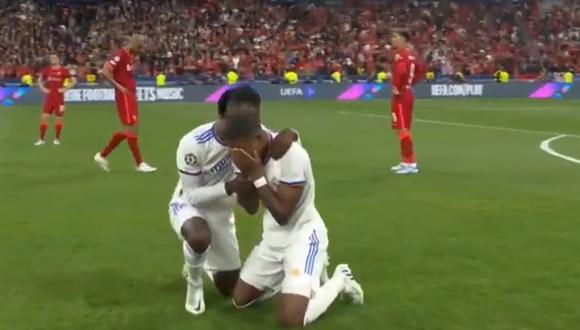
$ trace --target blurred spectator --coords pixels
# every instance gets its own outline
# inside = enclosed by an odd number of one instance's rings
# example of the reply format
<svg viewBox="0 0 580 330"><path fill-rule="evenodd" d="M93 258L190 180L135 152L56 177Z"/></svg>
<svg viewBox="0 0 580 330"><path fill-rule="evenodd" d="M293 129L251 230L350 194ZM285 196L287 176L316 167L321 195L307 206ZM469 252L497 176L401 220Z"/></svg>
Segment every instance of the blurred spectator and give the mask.
<svg viewBox="0 0 580 330"><path fill-rule="evenodd" d="M377 77L376 81L379 83L383 83L387 82L390 78L390 74L384 71L381 71L377 73Z"/></svg>
<svg viewBox="0 0 580 330"><path fill-rule="evenodd" d="M159 72L158 71L156 78L156 86L161 87L165 86L166 84L167 77L163 71Z"/></svg>
<svg viewBox="0 0 580 330"><path fill-rule="evenodd" d="M288 71L284 74L284 78L287 83L292 84L296 84L299 82L299 78L298 74L294 71Z"/></svg>
<svg viewBox="0 0 580 330"><path fill-rule="evenodd" d="M399 27L413 31L413 43L436 76L445 75L451 76L458 72L467 75L493 74L501 64L514 75L540 72L544 67L551 71L580 70L580 1L564 0L551 8L542 8L537 0L504 1L483 5L474 0L457 4L450 1L365 1L343 0L342 5L335 7L313 4L284 6L258 0L112 0L96 6L97 1L85 2L8 1L0 10L0 79L21 77L24 71L34 72L44 65L47 54L56 50L65 64L79 67L79 77L86 77L89 71L102 67L105 60L118 45L121 36L134 32L143 33L148 37L144 51L135 67L137 74L155 77L159 71L172 76L183 75L205 82L220 82L230 69L234 69L241 79L248 80L282 76L287 68L293 68L300 77L315 78L329 78L333 72L340 71L343 79L360 75L372 81L382 69L390 64L393 54L388 42L390 32Z"/></svg>
<svg viewBox="0 0 580 330"><path fill-rule="evenodd" d="M564 74L564 82L570 84L574 82L574 73L570 70Z"/></svg>
<svg viewBox="0 0 580 330"><path fill-rule="evenodd" d="M234 85L238 82L239 78L239 76L236 71L232 70L230 70L226 75L228 85Z"/></svg>
<svg viewBox="0 0 580 330"><path fill-rule="evenodd" d="M342 75L340 71L334 71L331 75L333 82L337 83L341 83L342 79Z"/></svg>

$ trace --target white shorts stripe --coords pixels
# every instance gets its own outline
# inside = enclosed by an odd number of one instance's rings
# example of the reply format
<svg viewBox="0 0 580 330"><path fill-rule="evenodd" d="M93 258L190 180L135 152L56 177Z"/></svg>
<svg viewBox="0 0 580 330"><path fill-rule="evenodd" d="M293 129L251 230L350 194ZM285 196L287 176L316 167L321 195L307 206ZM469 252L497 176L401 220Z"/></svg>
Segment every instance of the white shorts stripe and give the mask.
<svg viewBox="0 0 580 330"><path fill-rule="evenodd" d="M319 241L319 240L316 234L316 233L315 229L310 237L311 243L309 253L306 260L305 270L305 274L312 275L314 268L314 262L318 253Z"/></svg>

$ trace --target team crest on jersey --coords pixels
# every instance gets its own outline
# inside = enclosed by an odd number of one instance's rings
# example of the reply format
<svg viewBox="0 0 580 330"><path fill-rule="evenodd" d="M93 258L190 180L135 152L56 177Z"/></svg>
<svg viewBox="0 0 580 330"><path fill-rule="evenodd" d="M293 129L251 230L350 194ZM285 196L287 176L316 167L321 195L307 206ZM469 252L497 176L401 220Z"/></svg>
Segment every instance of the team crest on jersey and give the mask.
<svg viewBox="0 0 580 330"><path fill-rule="evenodd" d="M190 153L190 154L185 155L184 160L187 165L192 166L196 165L197 161L197 160L194 154Z"/></svg>
<svg viewBox="0 0 580 330"><path fill-rule="evenodd" d="M292 272L290 272L292 276L296 276L296 277L300 276L301 273L299 269L295 268L290 271Z"/></svg>

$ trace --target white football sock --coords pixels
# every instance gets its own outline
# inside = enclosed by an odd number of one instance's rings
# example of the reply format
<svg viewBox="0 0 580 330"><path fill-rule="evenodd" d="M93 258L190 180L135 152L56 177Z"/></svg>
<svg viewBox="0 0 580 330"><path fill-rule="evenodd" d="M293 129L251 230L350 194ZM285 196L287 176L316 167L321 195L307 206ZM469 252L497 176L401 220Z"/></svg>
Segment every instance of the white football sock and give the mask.
<svg viewBox="0 0 580 330"><path fill-rule="evenodd" d="M189 279L193 284L200 285L202 284L203 265L206 259L207 254L207 250L203 253L196 253L184 240L183 245L183 250L185 262L187 266L188 270Z"/></svg>
<svg viewBox="0 0 580 330"><path fill-rule="evenodd" d="M334 276L329 280L315 292L314 297L310 299L304 318L304 326L314 321L321 315L324 313L337 297L340 292L342 292L345 286L345 279L340 276Z"/></svg>

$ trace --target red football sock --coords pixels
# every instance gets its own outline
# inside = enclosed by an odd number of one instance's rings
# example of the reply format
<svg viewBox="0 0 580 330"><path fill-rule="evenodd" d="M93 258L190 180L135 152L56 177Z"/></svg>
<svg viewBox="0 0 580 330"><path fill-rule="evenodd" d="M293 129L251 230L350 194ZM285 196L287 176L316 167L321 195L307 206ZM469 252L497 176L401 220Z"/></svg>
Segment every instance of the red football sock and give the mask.
<svg viewBox="0 0 580 330"><path fill-rule="evenodd" d="M61 123L56 123L55 126L55 136L57 140L60 140L61 133L63 128L63 124Z"/></svg>
<svg viewBox="0 0 580 330"><path fill-rule="evenodd" d="M40 126L40 139L43 140L45 139L46 132L48 127L48 124L46 123L41 123Z"/></svg>
<svg viewBox="0 0 580 330"><path fill-rule="evenodd" d="M414 152L413 141L411 133L407 131L406 131L399 134L402 160L403 163L415 163L416 161Z"/></svg>
<svg viewBox="0 0 580 330"><path fill-rule="evenodd" d="M132 153L135 161L137 165L141 164L143 162L142 158L138 144L138 138L137 134L133 133L127 133L127 142Z"/></svg>
<svg viewBox="0 0 580 330"><path fill-rule="evenodd" d="M115 132L110 141L106 147L100 153L102 157L107 157L123 140L127 137L125 133L123 132Z"/></svg>

